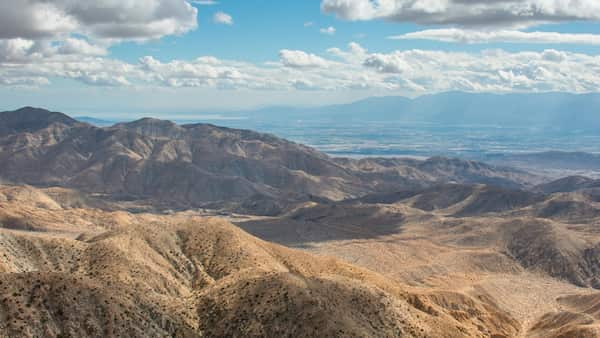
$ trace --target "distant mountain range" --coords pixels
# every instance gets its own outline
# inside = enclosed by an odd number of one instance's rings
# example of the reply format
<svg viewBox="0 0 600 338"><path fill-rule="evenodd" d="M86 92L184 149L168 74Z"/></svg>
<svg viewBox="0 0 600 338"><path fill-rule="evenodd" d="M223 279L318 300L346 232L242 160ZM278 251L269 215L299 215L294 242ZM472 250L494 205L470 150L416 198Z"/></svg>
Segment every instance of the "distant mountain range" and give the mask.
<svg viewBox="0 0 600 338"><path fill-rule="evenodd" d="M519 126L531 128L548 128L552 130L574 129L594 130L600 127L600 94L541 93L537 94L500 94L447 92L438 94L421 96L414 99L396 96L367 98L353 103L312 108L273 107L242 113L255 119L272 120L293 118L335 120L339 119L361 121L396 121L427 122L445 124L474 124L508 126Z"/></svg>
<svg viewBox="0 0 600 338"><path fill-rule="evenodd" d="M533 128L544 128L548 131L574 130L595 132L600 126L600 93L578 94L554 92L550 93L523 93L501 94L454 92L445 92L437 94L425 95L413 99L400 96L391 96L373 97L346 104L330 105L315 107L273 106L257 109L221 112L214 116L233 117L243 117L251 122L261 122L289 120L356 121L374 121L417 122L453 125L457 124L466 125L470 124ZM113 120L86 116L81 116L74 119L98 126L106 126L118 122ZM193 113L189 113L190 117L185 123L195 121Z"/></svg>

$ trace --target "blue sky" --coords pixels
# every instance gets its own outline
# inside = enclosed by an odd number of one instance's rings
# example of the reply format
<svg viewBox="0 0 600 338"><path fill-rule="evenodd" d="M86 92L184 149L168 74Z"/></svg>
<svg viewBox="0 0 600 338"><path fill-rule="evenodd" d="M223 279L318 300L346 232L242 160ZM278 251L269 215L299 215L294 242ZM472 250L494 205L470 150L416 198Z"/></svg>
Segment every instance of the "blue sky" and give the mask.
<svg viewBox="0 0 600 338"><path fill-rule="evenodd" d="M0 4L0 98L7 109L27 104L97 116L119 115L128 112L143 114L178 114L234 110L273 105L316 105L346 102L374 95L403 95L411 97L450 90L481 92L542 92L546 91L591 92L600 88L600 2L593 0L565 1L552 0L496 1L473 0L466 8L463 2L452 0L365 0L249 1L223 0L214 2L183 0L133 0L126 3L104 0L85 6L65 0L28 0L18 4Z"/></svg>
<svg viewBox="0 0 600 338"><path fill-rule="evenodd" d="M493 48L501 48L512 51L527 50L540 51L549 48L558 48L561 44L525 44L505 43L468 45L433 41L412 40L408 41L391 41L386 37L437 27L429 25L423 26L412 23L400 23L382 20L368 21L346 21L321 12L319 0L290 1L257 0L247 1L225 0L216 5L197 5L199 28L193 32L178 36L169 36L162 39L141 44L137 43L123 43L112 48L113 56L133 62L144 55L153 55L160 60L167 61L174 58L187 59L194 58L200 55L212 55L227 59L241 59L253 62L263 62L271 60L283 48L302 50L318 54L331 47L343 47L352 40L371 50L387 52L399 49L424 49L457 51L474 51ZM600 33L600 23L574 22L561 24L549 24L530 27L527 31L543 31L573 33ZM570 45L561 49L590 54L600 54L600 46L580 45ZM220 10L231 15L235 21L231 26L214 24L212 16ZM337 29L334 35L319 34L319 30L331 26ZM306 22L313 23L311 27L303 27Z"/></svg>

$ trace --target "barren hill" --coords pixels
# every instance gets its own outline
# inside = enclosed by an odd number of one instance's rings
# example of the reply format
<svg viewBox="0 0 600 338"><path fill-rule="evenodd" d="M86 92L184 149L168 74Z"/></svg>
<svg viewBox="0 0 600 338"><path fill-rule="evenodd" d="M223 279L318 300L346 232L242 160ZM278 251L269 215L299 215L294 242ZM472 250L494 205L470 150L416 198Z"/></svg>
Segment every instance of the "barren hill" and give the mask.
<svg viewBox="0 0 600 338"><path fill-rule="evenodd" d="M27 220L36 225L35 232L0 227L0 335L17 336L260 336L350 336L457 337L514 336L519 330L517 321L491 301L453 292L426 291L394 282L376 273L327 257L321 257L289 249L257 239L223 220L202 218L186 213L164 216L93 210L64 207L44 192L30 188L0 187L4 202L0 206L1 214L27 215ZM97 221L81 224L82 220L91 220L89 213L98 214Z"/></svg>
<svg viewBox="0 0 600 338"><path fill-rule="evenodd" d="M544 196L522 191L514 191L479 185L442 185L422 190L370 195L365 198L341 203L308 203L303 207L280 217L236 222L244 229L258 237L318 254L336 256L348 262L373 270L401 283L431 290L444 290L487 299L517 319L521 328L519 335L535 337L556 336L568 331L573 336L598 337L598 318L585 314L587 308L574 306L567 310L560 299L577 295L598 295L600 275L600 237L597 230L600 218L598 205L581 194L561 194ZM571 314L562 316L562 310Z"/></svg>
<svg viewBox="0 0 600 338"><path fill-rule="evenodd" d="M569 176L563 178L552 181L535 187L536 190L541 191L545 193L568 192L572 192L580 190L591 189L596 188L600 188L600 180L593 179L583 176Z"/></svg>

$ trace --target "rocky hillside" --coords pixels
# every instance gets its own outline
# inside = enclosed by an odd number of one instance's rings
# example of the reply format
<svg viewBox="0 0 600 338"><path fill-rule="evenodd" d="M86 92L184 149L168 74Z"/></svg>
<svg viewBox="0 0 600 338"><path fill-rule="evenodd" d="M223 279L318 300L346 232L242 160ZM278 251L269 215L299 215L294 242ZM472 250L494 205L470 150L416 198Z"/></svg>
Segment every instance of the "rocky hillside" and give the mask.
<svg viewBox="0 0 600 338"><path fill-rule="evenodd" d="M415 289L372 272L329 257L316 256L259 240L222 219L196 217L188 212L166 216L103 211L67 207L44 191L28 188L0 186L0 258L0 336L140 336L214 337L231 336L346 336L365 337L382 336L421 337L507 337L516 335L521 330L516 320L488 299L472 297L454 292ZM14 219L27 219L32 229L5 228L7 215Z"/></svg>
<svg viewBox="0 0 600 338"><path fill-rule="evenodd" d="M147 118L110 127L101 128L78 122L63 114L32 108L25 108L15 111L0 113L0 180L42 186L57 186L75 188L82 192L120 201L137 201L158 208L181 208L200 207L221 208L246 213L274 215L283 212L299 202L324 199L339 200L358 197L370 193L395 190L405 187L420 187L447 182L470 183L486 183L507 187L524 187L536 182L536 177L514 169L495 167L476 162L441 158L435 158L425 161L393 159L373 159L363 160L333 159L311 148L269 135L202 124L178 125L171 122Z"/></svg>
<svg viewBox="0 0 600 338"><path fill-rule="evenodd" d="M302 207L279 217L235 222L242 228L260 238L322 255L332 255L358 266L370 269L398 282L425 289L459 293L495 304L519 321L520 333L514 337L599 337L600 317L597 310L600 285L600 238L597 227L600 222L600 204L582 193L562 193L547 195L480 185L449 184L423 189L370 195L341 203L307 203ZM469 302L455 298L451 303L459 307ZM436 300L442 303L447 302L448 298Z"/></svg>
<svg viewBox="0 0 600 338"><path fill-rule="evenodd" d="M588 177L582 176L570 176L562 178L534 187L537 190L545 193L568 192L572 192L576 191L596 189L600 188L600 180L594 179Z"/></svg>

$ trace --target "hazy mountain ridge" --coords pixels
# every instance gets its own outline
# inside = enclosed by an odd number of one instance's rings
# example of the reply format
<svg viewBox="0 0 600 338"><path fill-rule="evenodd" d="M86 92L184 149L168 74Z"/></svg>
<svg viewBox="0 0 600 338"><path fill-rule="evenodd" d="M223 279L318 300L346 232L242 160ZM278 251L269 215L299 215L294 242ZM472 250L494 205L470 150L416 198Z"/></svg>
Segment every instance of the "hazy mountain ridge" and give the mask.
<svg viewBox="0 0 600 338"><path fill-rule="evenodd" d="M417 156L421 157L444 156L464 158L496 164L531 169L540 169L556 178L567 175L587 175L592 170L599 179L598 166L598 135L599 94L540 93L498 94L449 92L422 96L412 99L401 97L373 97L347 104L316 107L269 107L255 110L223 112L218 115L231 118L213 122L236 128L248 128L277 134L286 138L315 146L320 150L334 156ZM189 111L177 116L186 124L185 117L202 119L207 113ZM589 153L572 152L576 149Z"/></svg>
<svg viewBox="0 0 600 338"><path fill-rule="evenodd" d="M4 135L0 140L0 171L3 179L37 185L56 185L75 188L85 192L105 194L111 198L144 200L152 205L163 208L180 208L222 205L234 210L272 214L281 212L298 201L308 201L314 197L335 200L356 197L376 191L391 190L406 186L418 186L451 181L470 183L491 183L502 186L519 187L531 185L535 177L517 170L495 167L475 162L438 158L422 161L386 160L382 159L354 160L333 159L311 148L266 134L202 124L178 125L172 122L147 118L103 128L77 122L65 115L32 108L25 108L17 111L0 113L4 120L18 121L21 115L27 121L33 116L37 118L35 126L22 128L15 124L6 124Z"/></svg>
<svg viewBox="0 0 600 338"><path fill-rule="evenodd" d="M501 94L456 92L441 93L421 96L412 99L399 96L373 97L351 103L318 107L301 108L287 107L270 107L248 112L239 112L234 114L252 116L257 119L274 120L283 118L280 111L286 110L285 118L296 118L308 120L315 119L334 120L340 118L357 121L388 121L433 122L451 125L458 121L462 124L512 126L520 126L528 128L548 128L552 130L571 129L594 130L600 127L597 117L600 100L600 94L593 93L585 94L576 94L555 92L530 94L524 93Z"/></svg>
<svg viewBox="0 0 600 338"><path fill-rule="evenodd" d="M594 179L588 177L582 176L570 176L539 185L534 189L541 191L545 193L568 192L572 192L580 190L586 190L591 189L600 188L600 180Z"/></svg>

